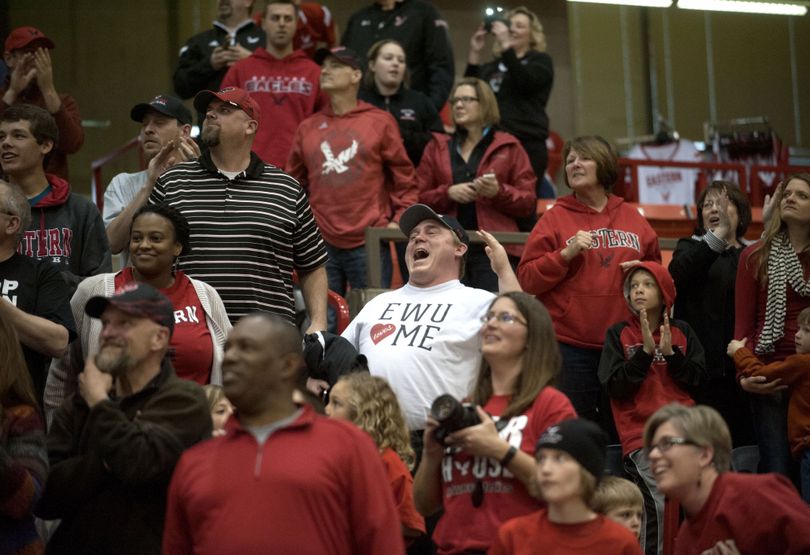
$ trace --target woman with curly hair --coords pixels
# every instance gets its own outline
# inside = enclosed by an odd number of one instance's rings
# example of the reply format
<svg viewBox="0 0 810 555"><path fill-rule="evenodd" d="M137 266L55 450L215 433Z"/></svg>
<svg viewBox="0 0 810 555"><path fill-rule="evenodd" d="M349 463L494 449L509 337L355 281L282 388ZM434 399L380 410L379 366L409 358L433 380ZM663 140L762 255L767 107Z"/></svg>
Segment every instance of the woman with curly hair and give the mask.
<svg viewBox="0 0 810 555"><path fill-rule="evenodd" d="M44 552L44 547L35 529L33 509L41 494L47 477L48 463L44 423L40 413L31 378L15 330L7 319L0 318L0 484L0 553L15 553L38 554Z"/></svg>
<svg viewBox="0 0 810 555"><path fill-rule="evenodd" d="M363 372L356 372L342 376L329 392L329 401L326 407L326 413L331 417L351 421L370 435L380 451L394 495L401 521L403 534L407 541L426 533L424 521L414 507L412 488L413 480L410 472L415 462L415 456L410 444L409 432L402 412L395 394L386 380Z"/></svg>
<svg viewBox="0 0 810 555"><path fill-rule="evenodd" d="M482 320L481 337L483 360L470 398L480 423L454 431L439 441L442 429L436 420L429 418L424 434L424 447L421 463L414 479L414 500L422 515L431 515L445 508L433 536L439 554L483 552L489 548L500 525L512 518L537 511L542 505L526 490L535 475L534 451L537 440L548 427L577 416L567 396L551 386L560 366L560 356L551 319L545 307L531 295L523 292L509 292L495 298Z"/></svg>
<svg viewBox="0 0 810 555"><path fill-rule="evenodd" d="M788 176L778 187L773 198L773 212L767 223L762 239L742 251L737 271L735 301L735 338L739 340L746 338L761 361L766 364L782 360L795 352L794 340L799 312L810 305L810 192L810 173L798 173ZM740 382L742 388L750 393L753 422L760 450L760 472L778 472L788 475L793 473L787 435L787 399L785 389L777 379L766 383L764 377L741 377Z"/></svg>

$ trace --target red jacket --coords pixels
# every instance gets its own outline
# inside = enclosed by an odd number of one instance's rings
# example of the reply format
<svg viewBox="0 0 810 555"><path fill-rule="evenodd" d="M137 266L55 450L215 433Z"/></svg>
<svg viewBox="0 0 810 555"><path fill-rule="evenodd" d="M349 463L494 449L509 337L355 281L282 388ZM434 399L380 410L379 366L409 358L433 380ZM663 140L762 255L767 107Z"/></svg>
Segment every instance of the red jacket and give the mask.
<svg viewBox="0 0 810 555"><path fill-rule="evenodd" d="M725 553L758 554L803 555L810 553L810 510L787 479L777 474L756 475L725 472L718 476L706 501L698 514L684 520L676 537L674 552L680 555L720 554Z"/></svg>
<svg viewBox="0 0 810 555"><path fill-rule="evenodd" d="M799 457L804 450L810 447L810 354L794 354L781 361L765 365L747 348L740 348L734 355L734 362L741 374L748 376L764 376L770 380L778 378L782 380L782 384L790 387L790 394L788 408L788 431L793 457Z"/></svg>
<svg viewBox="0 0 810 555"><path fill-rule="evenodd" d="M485 152L476 173L477 178L491 172L496 174L500 187L494 198L480 198L475 201L476 215L479 227L487 231L519 231L515 218L529 216L536 207L536 179L525 151L515 137L508 133L496 131L491 143ZM448 197L448 188L454 184L450 153L451 136L434 133L434 138L426 147L417 172L417 180L420 191L419 202L426 204L439 213L456 216L457 204ZM523 251L523 245L506 245L506 251L519 258Z"/></svg>
<svg viewBox="0 0 810 555"><path fill-rule="evenodd" d="M251 432L241 427L236 418L229 419L227 436L204 442L184 453L176 468L169 489L162 552L174 554L279 553L348 555L355 553L403 554L404 548L400 523L379 453L369 436L351 424L318 416L307 406L292 423L273 431L260 447Z"/></svg>
<svg viewBox="0 0 810 555"><path fill-rule="evenodd" d="M584 348L601 349L605 339L605 330L612 324L626 319L629 315L622 293L624 274L619 263L639 259L660 262L661 256L657 236L645 218L634 208L615 195L609 195L606 207L599 213L569 195L559 198L553 207L544 214L530 234L518 270L518 278L523 289L535 295L545 304L554 322L557 338L565 343ZM589 230L593 236L592 247L567 263L561 256L561 251L578 230Z"/></svg>
<svg viewBox="0 0 810 555"><path fill-rule="evenodd" d="M280 60L260 46L248 57L236 63L228 70L221 84L222 88L231 86L243 88L257 101L261 110L261 118L252 149L262 160L282 168L287 160L295 131L302 121L317 111L328 102L319 89L320 68L299 49Z"/></svg>
<svg viewBox="0 0 810 555"><path fill-rule="evenodd" d="M299 181L308 194L310 204L324 239L336 248L347 249L359 247L365 243L365 228L370 227L384 227L390 222L397 222L406 208L418 201L418 193L413 166L404 148L397 123L390 114L362 101L358 101L357 107L344 115L335 115L330 106L302 122L296 132L286 171Z"/></svg>

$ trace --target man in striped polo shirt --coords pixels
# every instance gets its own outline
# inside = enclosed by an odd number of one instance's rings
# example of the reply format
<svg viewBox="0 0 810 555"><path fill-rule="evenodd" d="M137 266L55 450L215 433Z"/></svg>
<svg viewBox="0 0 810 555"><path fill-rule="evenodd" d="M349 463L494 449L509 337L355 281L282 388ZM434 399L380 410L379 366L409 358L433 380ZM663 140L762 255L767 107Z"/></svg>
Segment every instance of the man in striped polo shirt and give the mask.
<svg viewBox="0 0 810 555"><path fill-rule="evenodd" d="M165 202L181 212L189 220L192 248L190 254L180 257L180 268L188 275L213 285L220 294L232 323L250 312L268 311L294 322L292 271L297 272L311 323L306 333L326 329L327 281L325 267L326 251L307 199L299 183L281 170L262 161L251 149L260 120L259 105L242 89L230 87L217 92L203 91L195 96L194 105L198 112L206 114L200 139L208 149L199 159L176 165L159 177L149 198L150 203Z"/></svg>

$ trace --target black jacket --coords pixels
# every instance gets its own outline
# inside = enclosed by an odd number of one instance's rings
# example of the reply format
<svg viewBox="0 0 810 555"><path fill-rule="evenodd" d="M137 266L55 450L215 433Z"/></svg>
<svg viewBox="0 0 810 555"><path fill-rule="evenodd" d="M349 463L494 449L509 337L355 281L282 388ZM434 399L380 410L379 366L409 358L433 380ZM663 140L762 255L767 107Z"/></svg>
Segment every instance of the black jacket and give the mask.
<svg viewBox="0 0 810 555"><path fill-rule="evenodd" d="M211 435L212 423L205 394L198 384L178 378L167 361L160 372L143 390L124 398L100 402L91 410L80 395L74 395L56 412L48 437L48 451L51 468L42 497L35 513L43 519L63 519L47 546L47 553L76 553L160 554L167 489L174 468L184 450Z"/></svg>
<svg viewBox="0 0 810 555"><path fill-rule="evenodd" d="M522 58L517 58L514 50L510 48L504 51L501 57L483 65L468 65L465 71L465 76L478 78L489 83L496 95L501 116L500 126L522 141L527 139L544 140L548 137L549 119L545 110L552 89L554 73L552 59L548 54L531 50Z"/></svg>
<svg viewBox="0 0 810 555"><path fill-rule="evenodd" d="M349 20L341 40L343 45L352 49L360 56L366 56L371 46L376 42L383 39L393 39L402 44L405 51L407 64L411 74L410 87L427 95L436 109L441 110L448 97L454 81L454 60L446 23L433 5L421 0L400 0L391 11L383 11L379 4L375 3L354 13Z"/></svg>
<svg viewBox="0 0 810 555"><path fill-rule="evenodd" d="M731 248L719 253L712 250L706 242L693 238L683 238L678 241L669 268L678 292L674 310L675 317L687 321L694 330L705 350L707 374L710 380L735 376L734 361L726 355L726 348L734 333L735 309L735 285L738 262L742 249Z"/></svg>
<svg viewBox="0 0 810 555"><path fill-rule="evenodd" d="M212 28L191 37L180 50L178 63L173 76L174 87L177 94L184 99L190 98L203 90L210 90L217 91L224 76L229 68L226 66L217 71L211 66L210 59L215 47L229 45L227 29L219 22L215 21ZM250 20L237 29L235 38L237 43L252 51L259 47L264 47L266 42L266 35L260 27Z"/></svg>
<svg viewBox="0 0 810 555"><path fill-rule="evenodd" d="M360 99L390 113L397 121L408 155L415 168L419 165L425 147L432 137L432 132L443 132L443 126L438 112L429 99L422 92L402 87L394 95L386 97L379 93L376 87L370 88L361 88L358 95Z"/></svg>

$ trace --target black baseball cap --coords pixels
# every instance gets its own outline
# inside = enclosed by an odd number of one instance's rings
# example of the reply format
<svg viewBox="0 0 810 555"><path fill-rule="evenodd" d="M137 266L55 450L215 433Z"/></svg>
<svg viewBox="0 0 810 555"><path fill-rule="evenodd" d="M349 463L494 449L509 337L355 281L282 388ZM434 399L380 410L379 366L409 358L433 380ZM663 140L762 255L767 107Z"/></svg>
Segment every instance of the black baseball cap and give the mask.
<svg viewBox="0 0 810 555"><path fill-rule="evenodd" d="M439 214L425 204L415 204L406 209L400 218L399 225L402 232L407 236L409 236L413 228L426 219L431 219L437 221L452 231L462 243L469 245L470 241L465 229L461 225L455 217Z"/></svg>
<svg viewBox="0 0 810 555"><path fill-rule="evenodd" d="M106 308L111 305L128 314L149 319L160 325L168 328L172 333L174 326L174 308L169 299L149 284L136 282L125 284L116 290L112 297L97 296L90 298L85 307L85 312L91 317L100 318Z"/></svg>
<svg viewBox="0 0 810 555"><path fill-rule="evenodd" d="M148 102L135 105L131 110L130 116L133 121L142 122L148 110L152 109L160 113L178 120L182 124L191 124L192 120L191 112L186 107L178 98L167 95L158 95Z"/></svg>
<svg viewBox="0 0 810 555"><path fill-rule="evenodd" d="M316 51L313 60L319 65L323 65L324 61L330 56L334 57L343 64L358 70L362 70L363 61L354 50L343 46L338 46L330 49L326 48L322 48Z"/></svg>

